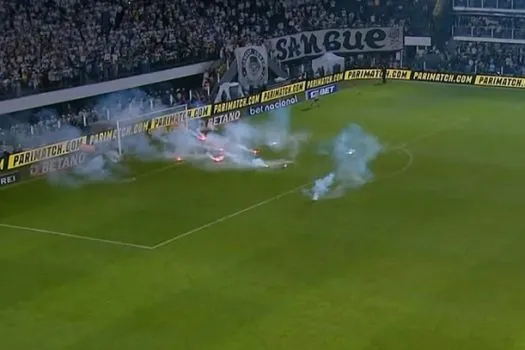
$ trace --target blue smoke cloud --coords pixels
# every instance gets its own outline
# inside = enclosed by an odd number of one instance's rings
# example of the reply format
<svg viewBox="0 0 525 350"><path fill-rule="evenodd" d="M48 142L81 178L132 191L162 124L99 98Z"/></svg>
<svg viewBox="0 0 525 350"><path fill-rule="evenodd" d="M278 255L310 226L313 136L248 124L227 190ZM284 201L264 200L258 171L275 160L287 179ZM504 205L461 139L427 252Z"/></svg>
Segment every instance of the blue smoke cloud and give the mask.
<svg viewBox="0 0 525 350"><path fill-rule="evenodd" d="M330 155L333 162L333 167L332 171L323 177L314 180L313 186L309 189L305 190L305 194L314 200L318 200L339 197L345 194L347 190L354 188L358 188L373 180L374 176L369 167L370 163L378 156L382 149L381 145L376 137L365 132L359 125L351 124L340 132L338 136L328 145L324 145L322 152Z"/></svg>

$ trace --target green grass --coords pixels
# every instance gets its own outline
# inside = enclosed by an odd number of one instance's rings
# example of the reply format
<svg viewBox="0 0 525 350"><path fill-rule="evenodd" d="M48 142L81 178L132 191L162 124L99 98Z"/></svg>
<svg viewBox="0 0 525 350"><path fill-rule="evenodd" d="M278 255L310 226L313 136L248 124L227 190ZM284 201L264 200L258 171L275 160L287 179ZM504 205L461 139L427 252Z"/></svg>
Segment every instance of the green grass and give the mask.
<svg viewBox="0 0 525 350"><path fill-rule="evenodd" d="M525 349L525 278L525 222L523 218L525 100L521 91L397 82L384 86L362 83L321 100L322 107L309 111L293 110L294 128L312 130L315 138L295 166L272 173L240 172L204 172L181 165L145 176L130 184L94 185L76 189L58 188L39 180L0 191L0 223L152 246L293 189L328 171L327 163L312 152L315 142L331 137L349 123L358 123L390 146L405 144L408 153L398 150L385 153L373 164L378 180L339 199L314 203L295 192L213 225L157 249L149 250L0 227L0 342L5 350L229 350L442 349ZM166 164L134 164L138 175L154 171ZM410 167L400 172L413 157Z"/></svg>

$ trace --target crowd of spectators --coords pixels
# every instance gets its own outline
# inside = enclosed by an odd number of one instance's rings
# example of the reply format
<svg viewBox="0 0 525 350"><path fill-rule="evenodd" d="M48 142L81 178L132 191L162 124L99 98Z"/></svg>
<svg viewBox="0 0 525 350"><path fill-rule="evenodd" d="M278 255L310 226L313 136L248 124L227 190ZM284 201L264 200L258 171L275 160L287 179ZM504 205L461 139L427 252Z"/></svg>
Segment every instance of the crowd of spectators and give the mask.
<svg viewBox="0 0 525 350"><path fill-rule="evenodd" d="M0 100L45 91L107 80L203 61L231 57L236 47L248 44L262 44L269 38L309 30L397 25L404 25L407 34L427 35L431 29L432 0L357 0L353 1L335 0L192 0L158 1L142 0L0 0L0 80ZM99 108L100 103L84 100L34 111L27 111L8 116L0 116L0 142L7 143L15 135L33 138L69 124L81 127L100 119L111 117L115 107ZM163 88L150 88L138 102L147 110L188 102L188 93L175 92L183 86L172 86L167 91ZM208 97L199 91L210 89L215 73L205 77L203 86L193 89L194 102ZM106 102L119 100L105 96ZM129 101L117 104L126 105Z"/></svg>
<svg viewBox="0 0 525 350"><path fill-rule="evenodd" d="M0 0L0 56L0 100L49 90L102 81L209 60L231 61L236 47L251 44L264 44L268 38L317 29L403 25L406 35L426 36L432 34L437 2L428 0L244 0L177 0L173 1L129 0ZM216 81L216 72L206 73L201 84L170 82L142 89L140 94L123 93L0 116L0 146L22 139L37 143L54 131L69 124L83 130L100 120L116 118L131 109L136 113L144 113L180 104L206 103L209 97L207 93ZM416 68L504 74L525 74L525 45L457 41L440 48L433 48L410 62ZM453 35L459 36L525 39L525 19L518 17L463 14L454 18ZM452 6L482 8L525 9L525 0L454 0ZM346 59L349 65L373 65L375 58L361 55ZM224 73L225 65L218 65L219 73Z"/></svg>
<svg viewBox="0 0 525 350"><path fill-rule="evenodd" d="M469 42L458 45L458 52L461 54L462 62L467 63L473 72L486 73L506 75L525 75L525 46L517 44L474 42Z"/></svg>
<svg viewBox="0 0 525 350"><path fill-rule="evenodd" d="M457 6L494 8L495 10L481 14L475 11L471 13L458 12L454 19L454 24L452 30L453 37L467 39L467 41L456 41L449 49L446 56L449 70L510 75L525 75L525 45L514 42L505 42L505 40L525 40L525 18L518 13L506 12L500 12L495 9L525 9L525 0L505 0L480 2L472 1L461 3ZM496 43L492 40L502 40Z"/></svg>
<svg viewBox="0 0 525 350"><path fill-rule="evenodd" d="M174 1L128 0L0 0L0 98L5 98L104 80L217 58L223 48L230 52L237 46L262 41L266 38L302 31L338 27L354 27L403 23L409 32L429 29L431 6L429 0L416 0L409 2L398 0L362 0L349 2L342 0L244 0L178 0Z"/></svg>
<svg viewBox="0 0 525 350"><path fill-rule="evenodd" d="M437 71L441 71L471 73L483 73L503 75L518 75L525 76L525 45L504 43L477 42L475 41L451 41L446 48L439 50L434 48L423 53L417 57L412 63L411 67L415 69Z"/></svg>
<svg viewBox="0 0 525 350"><path fill-rule="evenodd" d="M222 36L209 16L210 12L201 2L189 0L169 1L97 1L75 0L1 0L0 13L0 93L4 98L33 93L44 90L61 88L130 75L191 62L217 58L222 42Z"/></svg>
<svg viewBox="0 0 525 350"><path fill-rule="evenodd" d="M525 18L516 16L474 15L460 15L455 18L455 22L453 28L453 35L457 36L483 38L506 39L512 39L525 40Z"/></svg>
<svg viewBox="0 0 525 350"><path fill-rule="evenodd" d="M236 47L251 44L264 44L268 38L317 29L404 25L406 35L427 36L433 32L436 2L428 0L264 0L191 0L159 1L141 0L0 0L0 93L0 100L49 90L102 81L209 60L231 61ZM123 93L0 116L0 146L11 148L21 139L33 145L48 139L51 133L69 124L83 130L100 120L111 119L131 110L135 113L144 113L180 104L206 103L210 97L208 93L216 81L216 72L208 72L198 84L168 82L140 90L140 94ZM474 41L451 41L447 45L417 55L411 63L412 68L498 74L525 74L525 45ZM500 38L525 40L525 18L516 15L496 13L467 14L463 11L452 20L452 35L473 38ZM525 0L453 0L453 6L478 8L511 9L525 9ZM368 55L347 58L347 65L374 65ZM226 66L218 65L216 69L223 73Z"/></svg>
<svg viewBox="0 0 525 350"><path fill-rule="evenodd" d="M451 45L445 54L441 54L443 65L447 69L459 71L509 75L525 75L525 45L516 43L504 42L491 42L490 39L500 39L525 40L525 19L518 11L514 12L510 10L525 10L525 0L453 0L453 8L471 9L471 12L458 11L454 19L452 33L453 37L463 37L480 40L462 41L457 41ZM486 11L482 15L479 9Z"/></svg>

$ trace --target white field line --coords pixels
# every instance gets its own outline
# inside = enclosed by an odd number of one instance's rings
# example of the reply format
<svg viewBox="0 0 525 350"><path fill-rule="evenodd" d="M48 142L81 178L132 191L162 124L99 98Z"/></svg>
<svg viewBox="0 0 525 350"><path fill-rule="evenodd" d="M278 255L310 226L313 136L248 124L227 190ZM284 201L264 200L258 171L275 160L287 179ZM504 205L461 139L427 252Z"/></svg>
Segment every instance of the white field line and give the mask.
<svg viewBox="0 0 525 350"><path fill-rule="evenodd" d="M36 228L14 225L4 224L0 224L0 227L6 228L14 230L33 232L47 234L64 237L82 240L102 243L114 245L119 246L123 246L141 249L151 250L152 247L130 243L126 242L116 241L98 238L67 233L55 231Z"/></svg>
<svg viewBox="0 0 525 350"><path fill-rule="evenodd" d="M400 175L406 172L410 169L413 164L414 160L414 156L407 148L403 147L398 147L388 150L391 151L397 150L401 151L407 156L407 160L404 166L398 170L395 171L384 175L375 179L375 182L379 181L383 181Z"/></svg>
<svg viewBox="0 0 525 350"><path fill-rule="evenodd" d="M151 248L153 249L160 248L188 236L206 229L220 223L236 217L240 215L265 205L280 199L294 193L310 184L310 182L299 186L290 190L284 192L277 195L230 214L188 231L169 239L159 243ZM469 121L469 118L464 118L455 122L429 132L400 145L390 148L389 151L400 150L406 153L408 157L407 164L401 169L383 179L389 178L406 172L412 165L414 160L414 156L407 148L407 146L417 143L443 132L454 128Z"/></svg>
<svg viewBox="0 0 525 350"><path fill-rule="evenodd" d="M151 250L153 247L126 242L124 242L104 239L74 234L55 231L51 230L29 227L16 225L4 224L0 223L0 227L2 227L14 230L24 231L48 234L58 236L102 243L114 245L119 246L125 246L140 249L146 249ZM133 179L136 179L150 176L173 168L178 164L176 163L157 168L150 171L139 174ZM38 180L45 179L45 177L38 177L40 178L31 179L27 181L16 183L11 186L6 187L1 189L11 188L17 185L24 184Z"/></svg>
<svg viewBox="0 0 525 350"><path fill-rule="evenodd" d="M257 208L265 205L275 201L295 192L305 187L308 184L304 184L290 190L283 192L275 196L262 201L250 206L227 215L196 228L176 236L160 243L152 247L152 249L156 249L167 245L173 242L197 232L198 232L222 222L233 218Z"/></svg>

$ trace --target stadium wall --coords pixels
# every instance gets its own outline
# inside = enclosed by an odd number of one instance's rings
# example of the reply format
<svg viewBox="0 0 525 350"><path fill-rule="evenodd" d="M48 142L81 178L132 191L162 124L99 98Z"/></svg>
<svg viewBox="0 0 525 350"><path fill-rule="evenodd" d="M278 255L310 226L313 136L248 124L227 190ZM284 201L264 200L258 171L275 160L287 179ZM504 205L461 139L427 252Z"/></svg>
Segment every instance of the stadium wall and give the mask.
<svg viewBox="0 0 525 350"><path fill-rule="evenodd" d="M230 101L212 104L173 113L158 115L152 118L120 126L120 139L143 133L148 133L159 129L176 127L183 119L199 120L202 127L214 127L236 121L243 117L258 114L265 111L282 108L319 95L335 93L341 86L339 84L346 81L363 80L378 80L382 78L380 69L352 69L344 72L309 80L300 81L264 91L257 94ZM73 139L8 155L7 158L0 159L0 187L11 185L25 179L43 175L50 172L68 169L84 162L86 157L82 155L86 147L117 140L118 129L110 129L102 132L90 134ZM388 79L395 80L429 82L490 87L504 87L525 89L525 77L511 77L431 72L415 71L399 69L388 69L387 74Z"/></svg>

